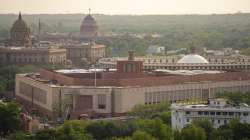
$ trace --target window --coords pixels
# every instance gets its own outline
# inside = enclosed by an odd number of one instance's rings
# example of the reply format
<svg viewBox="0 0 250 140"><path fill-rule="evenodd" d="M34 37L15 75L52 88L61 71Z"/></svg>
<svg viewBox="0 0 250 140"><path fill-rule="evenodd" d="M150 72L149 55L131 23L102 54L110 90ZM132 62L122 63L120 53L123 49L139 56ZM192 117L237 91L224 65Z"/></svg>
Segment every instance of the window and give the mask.
<svg viewBox="0 0 250 140"><path fill-rule="evenodd" d="M106 95L102 94L101 94L99 95L98 96L98 109L105 109L106 107Z"/></svg>
<svg viewBox="0 0 250 140"><path fill-rule="evenodd" d="M229 114L226 112L221 113L224 115L225 115Z"/></svg>
<svg viewBox="0 0 250 140"><path fill-rule="evenodd" d="M220 124L220 120L218 120L218 124Z"/></svg>
<svg viewBox="0 0 250 140"><path fill-rule="evenodd" d="M244 116L248 116L248 112L244 112L243 115Z"/></svg>
<svg viewBox="0 0 250 140"><path fill-rule="evenodd" d="M221 115L221 112L216 112L216 115Z"/></svg>
<svg viewBox="0 0 250 140"><path fill-rule="evenodd" d="M234 114L234 112L229 112L229 116L233 116Z"/></svg>
<svg viewBox="0 0 250 140"><path fill-rule="evenodd" d="M202 111L198 111L198 115L202 115L204 113Z"/></svg>
<svg viewBox="0 0 250 140"><path fill-rule="evenodd" d="M215 112L210 112L210 115L215 115Z"/></svg>
<svg viewBox="0 0 250 140"><path fill-rule="evenodd" d="M186 111L186 115L190 114L190 111Z"/></svg>
<svg viewBox="0 0 250 140"><path fill-rule="evenodd" d="M188 119L185 121L189 122L191 120Z"/></svg>
<svg viewBox="0 0 250 140"><path fill-rule="evenodd" d="M224 120L224 124L227 124L227 120Z"/></svg>
<svg viewBox="0 0 250 140"><path fill-rule="evenodd" d="M204 112L204 115L208 115L208 112Z"/></svg>

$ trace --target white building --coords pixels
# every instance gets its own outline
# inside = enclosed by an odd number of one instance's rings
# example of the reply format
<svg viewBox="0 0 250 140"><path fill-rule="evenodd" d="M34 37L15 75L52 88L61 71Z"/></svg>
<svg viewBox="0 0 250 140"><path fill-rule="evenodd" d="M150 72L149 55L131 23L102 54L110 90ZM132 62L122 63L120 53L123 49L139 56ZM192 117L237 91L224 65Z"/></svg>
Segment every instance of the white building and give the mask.
<svg viewBox="0 0 250 140"><path fill-rule="evenodd" d="M181 129L192 122L193 120L200 119L206 119L210 120L213 124L215 128L217 128L222 125L229 123L230 119L237 118L243 123L250 123L250 107L246 104L242 104L235 106L232 105L226 102L228 101L224 99L210 99L208 104L200 104L190 105L176 104L172 104L171 107L172 110L171 115L172 127L175 129Z"/></svg>

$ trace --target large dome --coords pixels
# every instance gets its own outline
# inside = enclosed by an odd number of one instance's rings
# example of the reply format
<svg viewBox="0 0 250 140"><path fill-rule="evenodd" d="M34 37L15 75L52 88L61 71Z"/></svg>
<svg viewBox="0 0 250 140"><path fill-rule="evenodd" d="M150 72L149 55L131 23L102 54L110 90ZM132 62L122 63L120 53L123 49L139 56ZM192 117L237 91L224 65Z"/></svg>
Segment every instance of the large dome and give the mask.
<svg viewBox="0 0 250 140"><path fill-rule="evenodd" d="M12 43L12 44L19 45L24 45L29 42L30 38L30 30L28 26L24 20L22 18L21 13L19 13L19 17L18 18L14 23L10 31L10 35Z"/></svg>
<svg viewBox="0 0 250 140"><path fill-rule="evenodd" d="M177 63L184 64L191 64L198 63L202 63L206 64L209 63L205 58L199 55L195 54L190 54L188 55L187 55L181 58Z"/></svg>
<svg viewBox="0 0 250 140"><path fill-rule="evenodd" d="M95 38L98 34L98 26L96 21L89 13L84 19L81 25L80 30L80 37L84 39L91 39Z"/></svg>

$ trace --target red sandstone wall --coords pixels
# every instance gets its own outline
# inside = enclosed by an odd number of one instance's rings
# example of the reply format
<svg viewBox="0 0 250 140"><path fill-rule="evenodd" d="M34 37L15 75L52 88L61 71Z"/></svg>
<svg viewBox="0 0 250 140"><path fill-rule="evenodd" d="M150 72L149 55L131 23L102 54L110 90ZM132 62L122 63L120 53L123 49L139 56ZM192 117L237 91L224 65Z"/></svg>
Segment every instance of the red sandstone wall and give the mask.
<svg viewBox="0 0 250 140"><path fill-rule="evenodd" d="M161 76L163 77L157 76L151 76L143 74L139 74L115 73L103 73L103 75L101 79L97 79L97 86L152 86L167 85L178 84L186 82L192 82L209 81L213 82L218 81L231 81L246 80L250 80L250 72L229 72L231 73L210 74L205 74L189 76ZM46 70L41 70L40 72L41 76L47 79L52 80L57 80L60 84L69 85L77 85L94 86L94 79L87 79L75 78L54 72Z"/></svg>
<svg viewBox="0 0 250 140"><path fill-rule="evenodd" d="M141 61L117 61L117 72L120 73L124 73L125 72L123 68L124 68L125 65L129 63L133 64L136 68L135 69L136 72L134 73L141 73L143 69L143 62Z"/></svg>
<svg viewBox="0 0 250 140"><path fill-rule="evenodd" d="M41 69L40 72L41 77L42 77L49 80L56 80L59 84L68 85L74 85L75 81L75 79L71 77L69 77L65 75L58 73L48 70L45 69Z"/></svg>

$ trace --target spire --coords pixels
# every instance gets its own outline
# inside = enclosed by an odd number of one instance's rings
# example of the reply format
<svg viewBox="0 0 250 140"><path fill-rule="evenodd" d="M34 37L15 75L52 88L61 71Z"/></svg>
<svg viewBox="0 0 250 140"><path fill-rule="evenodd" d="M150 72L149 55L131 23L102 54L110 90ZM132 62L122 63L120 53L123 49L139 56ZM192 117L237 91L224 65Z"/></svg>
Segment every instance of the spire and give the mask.
<svg viewBox="0 0 250 140"><path fill-rule="evenodd" d="M39 17L38 28L38 41L40 44L40 39L41 27L41 22ZM40 46L40 45L39 44L39 46Z"/></svg>
<svg viewBox="0 0 250 140"><path fill-rule="evenodd" d="M19 12L19 16L18 19L21 20L22 18L21 12Z"/></svg>
<svg viewBox="0 0 250 140"><path fill-rule="evenodd" d="M91 13L91 9L89 7L89 16Z"/></svg>

